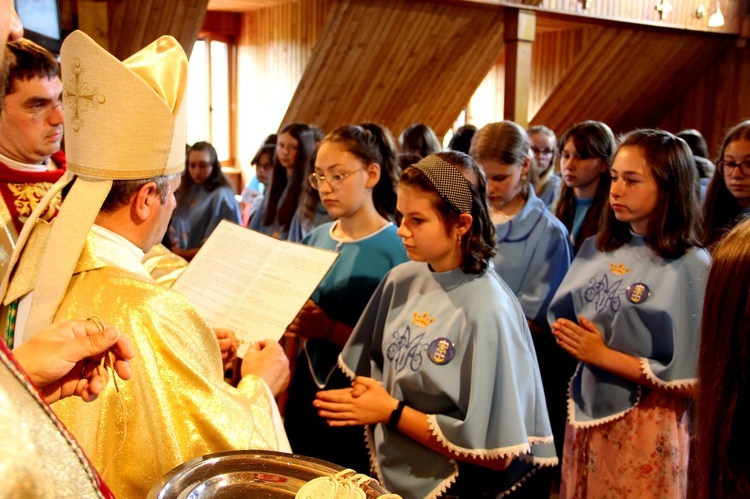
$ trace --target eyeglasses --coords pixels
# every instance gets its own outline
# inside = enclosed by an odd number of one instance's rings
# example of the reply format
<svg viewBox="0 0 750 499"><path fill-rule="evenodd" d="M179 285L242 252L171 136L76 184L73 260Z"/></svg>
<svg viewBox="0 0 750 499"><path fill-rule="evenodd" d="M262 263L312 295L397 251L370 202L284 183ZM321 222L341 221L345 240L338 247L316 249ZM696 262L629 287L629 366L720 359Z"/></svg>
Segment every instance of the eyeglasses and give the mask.
<svg viewBox="0 0 750 499"><path fill-rule="evenodd" d="M717 170L721 175L726 176L730 176L734 168L739 168L741 173L746 176L750 176L750 159L739 163L728 161L721 160L717 162Z"/></svg>
<svg viewBox="0 0 750 499"><path fill-rule="evenodd" d="M326 181L332 189L336 189L346 178L353 174L357 172L366 169L364 168L360 168L349 173L339 174L333 174L325 176L312 173L308 178L310 184L315 190L319 190L320 186L323 181Z"/></svg>
<svg viewBox="0 0 750 499"><path fill-rule="evenodd" d="M551 149L540 149L534 146L531 146L531 150L534 154L547 155L551 155L555 152Z"/></svg>
<svg viewBox="0 0 750 499"><path fill-rule="evenodd" d="M58 109L62 109L63 103L62 99L58 100L54 100L35 102L29 106L13 107L15 106L7 106L5 107L19 110L35 119L47 119Z"/></svg>

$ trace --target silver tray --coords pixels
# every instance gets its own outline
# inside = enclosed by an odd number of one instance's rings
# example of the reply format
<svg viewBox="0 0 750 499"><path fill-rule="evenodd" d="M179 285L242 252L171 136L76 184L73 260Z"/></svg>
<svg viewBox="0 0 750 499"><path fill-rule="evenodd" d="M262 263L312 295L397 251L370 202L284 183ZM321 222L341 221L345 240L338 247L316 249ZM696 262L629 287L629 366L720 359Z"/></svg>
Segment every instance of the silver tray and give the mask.
<svg viewBox="0 0 750 499"><path fill-rule="evenodd" d="M148 499L213 499L256 498L260 499L293 498L303 485L314 478L331 475L345 469L330 462L300 455L268 451L227 451L203 456L179 465L167 473L149 492ZM377 481L373 480L362 487L368 498L376 498L380 495L387 493Z"/></svg>

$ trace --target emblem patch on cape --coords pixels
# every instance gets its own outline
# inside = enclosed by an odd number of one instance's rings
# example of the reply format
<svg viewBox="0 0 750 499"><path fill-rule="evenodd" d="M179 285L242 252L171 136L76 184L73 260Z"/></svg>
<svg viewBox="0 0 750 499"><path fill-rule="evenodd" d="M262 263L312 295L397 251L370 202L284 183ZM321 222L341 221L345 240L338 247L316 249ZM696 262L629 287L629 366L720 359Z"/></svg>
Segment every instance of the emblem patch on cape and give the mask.
<svg viewBox="0 0 750 499"><path fill-rule="evenodd" d="M414 324L421 328L425 328L430 325L435 321L434 317L429 317L427 312L420 313L414 312L413 316L413 320Z"/></svg>
<svg viewBox="0 0 750 499"><path fill-rule="evenodd" d="M610 263L610 272L616 275L623 275L629 272L631 269L630 267L626 267L624 263L622 262L618 264L612 263Z"/></svg>
<svg viewBox="0 0 750 499"><path fill-rule="evenodd" d="M428 358L434 363L438 365L443 365L449 363L453 358L455 354L455 347L451 341L447 338L442 337L434 340L429 345L427 350Z"/></svg>
<svg viewBox="0 0 750 499"><path fill-rule="evenodd" d="M645 302L650 296L650 290L648 286L642 283L635 283L628 286L626 291L626 295L629 301L634 304L639 304Z"/></svg>

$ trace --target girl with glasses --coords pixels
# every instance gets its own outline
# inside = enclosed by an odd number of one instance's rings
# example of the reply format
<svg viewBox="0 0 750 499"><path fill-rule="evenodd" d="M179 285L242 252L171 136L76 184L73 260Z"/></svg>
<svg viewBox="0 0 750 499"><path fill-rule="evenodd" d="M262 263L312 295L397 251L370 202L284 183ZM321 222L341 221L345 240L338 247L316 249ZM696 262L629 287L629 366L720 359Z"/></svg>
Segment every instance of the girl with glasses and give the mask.
<svg viewBox="0 0 750 499"><path fill-rule="evenodd" d="M716 166L716 171L708 188L703 208L704 216L703 233L703 244L709 248L720 240L724 234L744 218L750 217L750 119L738 124L729 131L724 139Z"/></svg>
<svg viewBox="0 0 750 499"><path fill-rule="evenodd" d="M552 206L556 199L559 188L562 181L561 177L555 174L555 153L557 146L555 133L548 127L541 125L528 128L527 133L531 143L531 150L536 164L532 163L530 167L536 169L536 181L534 185L536 195L544 202L546 206Z"/></svg>
<svg viewBox="0 0 750 499"><path fill-rule="evenodd" d="M328 213L336 221L319 225L303 239L302 243L339 252L339 257L310 299L287 330L304 340L290 387L286 408L285 426L294 452L327 460L369 475L369 462L362 428L331 428L317 414L312 404L318 390L351 386L348 378L336 367L339 354L372 294L382 278L391 268L408 260L393 222L395 210L396 159L394 143L389 131L377 124L367 123L358 126L347 126L336 129L323 139L316 156L314 172L308 177L308 182L317 192Z"/></svg>
<svg viewBox="0 0 750 499"><path fill-rule="evenodd" d="M570 383L568 418L564 448L560 498L599 497L686 497L689 444L689 399L695 392L701 314L709 262L708 252L699 248L696 236L697 211L696 173L688 144L668 132L639 129L623 137L611 168L611 185L599 235L584 242L553 299L548 314L557 343L580 362Z"/></svg>
<svg viewBox="0 0 750 499"><path fill-rule="evenodd" d="M197 142L189 148L186 160L186 167L183 174L180 186L175 193L177 204L171 219L169 232L171 239L172 252L190 261L195 255L223 218L238 224L242 221L239 206L235 198L233 190L223 173L215 148L209 142Z"/></svg>

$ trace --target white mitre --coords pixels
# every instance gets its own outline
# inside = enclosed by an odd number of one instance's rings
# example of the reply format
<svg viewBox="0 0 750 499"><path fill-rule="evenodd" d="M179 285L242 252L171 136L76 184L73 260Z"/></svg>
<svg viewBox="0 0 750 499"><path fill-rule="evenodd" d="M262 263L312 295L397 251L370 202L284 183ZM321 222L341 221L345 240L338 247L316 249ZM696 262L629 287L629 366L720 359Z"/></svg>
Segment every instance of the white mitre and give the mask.
<svg viewBox="0 0 750 499"><path fill-rule="evenodd" d="M65 292L85 242L86 236L110 190L113 180L135 180L179 173L183 170L186 138L185 104L188 61L183 49L172 36L163 36L124 61L119 61L83 32L75 31L66 38L61 49L66 153L68 170L39 203L22 230L0 290L5 303L10 278L26 242L38 218L46 209L50 199L65 186L75 180L54 221L39 269L26 330L33 333L51 322Z"/></svg>

